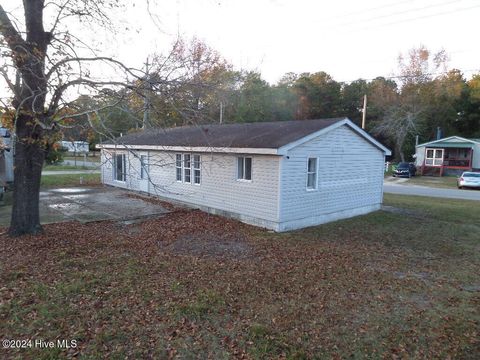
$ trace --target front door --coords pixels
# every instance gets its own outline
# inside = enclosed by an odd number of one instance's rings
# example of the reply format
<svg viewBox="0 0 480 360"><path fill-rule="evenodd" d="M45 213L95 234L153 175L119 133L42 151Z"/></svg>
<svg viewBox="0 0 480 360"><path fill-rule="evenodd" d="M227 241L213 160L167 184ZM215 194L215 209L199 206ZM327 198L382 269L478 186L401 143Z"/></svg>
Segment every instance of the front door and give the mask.
<svg viewBox="0 0 480 360"><path fill-rule="evenodd" d="M145 192L149 192L149 184L150 180L149 173L149 162L148 155L146 154L141 154L139 158L140 162L139 177L139 190Z"/></svg>

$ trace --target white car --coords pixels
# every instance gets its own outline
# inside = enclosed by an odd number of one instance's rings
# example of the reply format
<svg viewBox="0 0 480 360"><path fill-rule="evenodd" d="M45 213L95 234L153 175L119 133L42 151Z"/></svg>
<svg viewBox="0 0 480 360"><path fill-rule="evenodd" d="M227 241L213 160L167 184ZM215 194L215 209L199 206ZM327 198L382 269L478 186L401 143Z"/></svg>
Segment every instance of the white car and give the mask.
<svg viewBox="0 0 480 360"><path fill-rule="evenodd" d="M464 172L457 180L457 186L460 190L461 189L465 187L476 188L476 187L480 188L480 172Z"/></svg>

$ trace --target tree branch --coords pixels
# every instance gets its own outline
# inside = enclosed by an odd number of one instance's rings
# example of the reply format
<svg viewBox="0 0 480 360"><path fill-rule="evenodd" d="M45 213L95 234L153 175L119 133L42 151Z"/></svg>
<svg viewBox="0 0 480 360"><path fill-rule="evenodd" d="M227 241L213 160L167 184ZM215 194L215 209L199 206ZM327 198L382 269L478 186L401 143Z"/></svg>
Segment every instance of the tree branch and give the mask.
<svg viewBox="0 0 480 360"><path fill-rule="evenodd" d="M26 43L17 30L16 30L2 6L0 4L0 32L6 41L9 47L13 52L17 52L17 47L20 46L25 47Z"/></svg>
<svg viewBox="0 0 480 360"><path fill-rule="evenodd" d="M83 78L80 77L74 80L65 83L59 86L55 91L52 97L47 113L49 116L55 113L55 110L58 106L63 94L69 87L74 86L83 85L95 88L108 85L119 86L132 90L136 88L130 84L124 82L118 81L96 81Z"/></svg>
<svg viewBox="0 0 480 360"><path fill-rule="evenodd" d="M133 68L128 67L121 62L110 57L76 57L74 58L70 58L64 59L59 61L51 67L46 76L47 79L60 67L70 62L79 62L86 61L90 62L97 61L102 61L109 62L113 64L118 66L124 70L129 74L133 76L138 80L143 79L139 75L134 73L133 71L141 71L141 70Z"/></svg>

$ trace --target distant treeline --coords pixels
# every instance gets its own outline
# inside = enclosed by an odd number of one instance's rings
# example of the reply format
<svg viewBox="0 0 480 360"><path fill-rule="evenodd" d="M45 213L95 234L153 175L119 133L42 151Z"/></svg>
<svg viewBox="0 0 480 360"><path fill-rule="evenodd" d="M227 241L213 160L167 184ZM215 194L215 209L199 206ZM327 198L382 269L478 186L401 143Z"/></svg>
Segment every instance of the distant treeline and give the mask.
<svg viewBox="0 0 480 360"><path fill-rule="evenodd" d="M361 125L363 98L367 94L366 130L394 150L395 158L409 160L414 151L415 135L423 142L434 139L438 127L442 128L443 136L454 135L480 138L480 74L473 74L468 81L463 71L447 68L448 60L444 50L432 55L425 47L413 49L404 57L398 59L398 73L391 77L378 77L372 80L359 79L348 83L338 82L325 72L295 74L289 72L276 84L270 84L263 79L260 73L249 71L237 71L216 52L201 42L195 40L188 44L181 42L168 56L158 56L152 59L149 72L143 78L133 83L131 89L107 93L99 97L82 96L69 106L78 109L100 108L88 121L103 131L88 132L91 142L100 141L102 137L115 136L144 127L159 126L166 127L219 122L225 123L314 119L344 116ZM69 129L69 137L82 140L75 130Z"/></svg>

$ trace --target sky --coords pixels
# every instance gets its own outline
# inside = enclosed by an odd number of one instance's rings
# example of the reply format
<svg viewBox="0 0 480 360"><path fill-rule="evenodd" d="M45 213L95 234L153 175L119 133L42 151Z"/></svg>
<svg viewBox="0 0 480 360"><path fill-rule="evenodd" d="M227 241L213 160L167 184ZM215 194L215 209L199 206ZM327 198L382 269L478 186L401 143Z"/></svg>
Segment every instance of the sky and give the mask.
<svg viewBox="0 0 480 360"><path fill-rule="evenodd" d="M128 30L117 36L114 54L127 62L140 66L149 54L168 51L170 45L178 35L188 39L194 36L202 40L221 54L238 69L257 70L269 83L275 83L287 72L311 72L324 71L330 74L335 80L348 82L360 78L369 79L379 76L392 76L396 70L398 55L422 44L433 52L445 49L450 57L450 67L462 70L468 79L474 72L480 72L480 48L478 44L478 25L480 17L480 0L336 0L330 1L308 0L161 0L149 7L149 16L146 7L147 1L133 3L127 7L128 18L122 20Z"/></svg>
<svg viewBox="0 0 480 360"><path fill-rule="evenodd" d="M124 0L125 7L116 12L110 12L118 31L99 33L85 25L67 24L72 32L78 32L78 26L84 26L80 31L86 42L91 43L104 55L112 55L132 67L142 68L147 57L155 53L168 53L174 41L179 37L190 39L196 37L217 51L237 69L253 70L261 73L263 78L274 85L286 72L299 73L325 71L338 81L350 82L360 78L371 79L380 76L388 77L396 74L398 54L406 54L410 49L423 45L433 52L445 49L450 57L449 67L462 70L468 80L473 73L480 73L480 47L478 43L478 25L480 18L480 0L309 0ZM22 9L21 0L2 0L2 5L21 18ZM108 69L98 68L99 73L110 74Z"/></svg>

